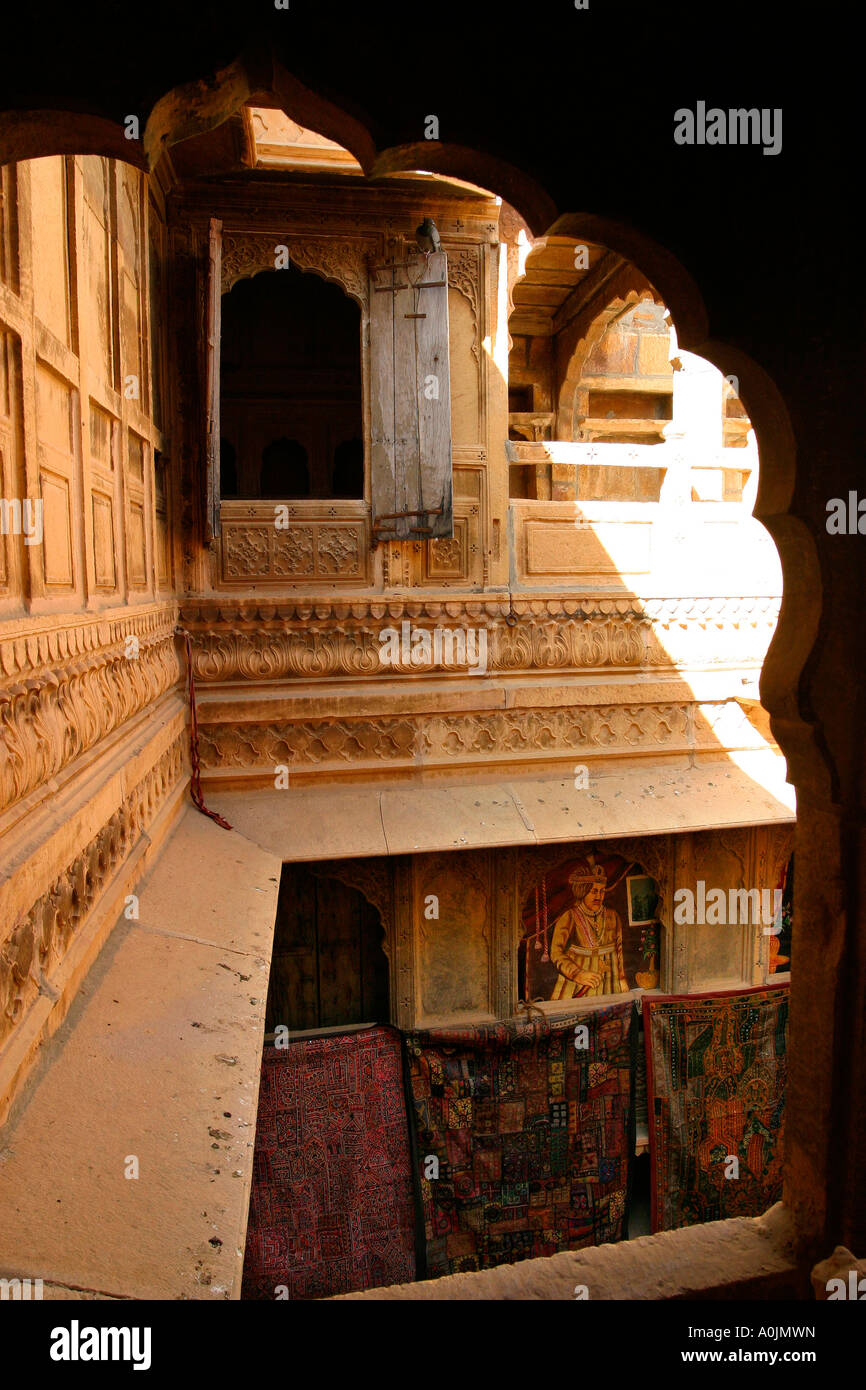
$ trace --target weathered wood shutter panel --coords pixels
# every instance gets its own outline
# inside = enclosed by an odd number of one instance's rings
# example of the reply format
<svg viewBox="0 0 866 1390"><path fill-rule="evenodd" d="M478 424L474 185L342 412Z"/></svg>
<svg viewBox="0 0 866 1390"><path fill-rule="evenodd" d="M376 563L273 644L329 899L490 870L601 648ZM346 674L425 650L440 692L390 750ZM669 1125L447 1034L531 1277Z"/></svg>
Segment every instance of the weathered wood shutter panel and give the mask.
<svg viewBox="0 0 866 1390"><path fill-rule="evenodd" d="M426 265L423 256L372 267L370 284L372 479L373 534L376 540L453 536L447 255L440 251L431 255Z"/></svg>
<svg viewBox="0 0 866 1390"><path fill-rule="evenodd" d="M206 456L205 519L205 539L211 543L220 533L220 350L221 324L221 257L222 223L216 219L210 219L208 253L205 338L206 348L206 410L205 433Z"/></svg>

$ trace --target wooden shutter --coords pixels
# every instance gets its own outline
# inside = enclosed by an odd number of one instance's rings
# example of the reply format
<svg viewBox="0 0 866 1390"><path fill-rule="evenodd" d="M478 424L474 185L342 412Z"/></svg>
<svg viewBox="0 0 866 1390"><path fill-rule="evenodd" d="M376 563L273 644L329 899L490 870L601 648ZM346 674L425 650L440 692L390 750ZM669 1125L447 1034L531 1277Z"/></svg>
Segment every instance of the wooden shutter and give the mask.
<svg viewBox="0 0 866 1390"><path fill-rule="evenodd" d="M205 511L205 539L210 544L220 533L220 347L221 325L221 256L222 222L216 219L210 219L206 295L206 318L205 333L206 355L206 409L205 432L206 454Z"/></svg>
<svg viewBox="0 0 866 1390"><path fill-rule="evenodd" d="M445 252L432 253L426 263L422 254L374 266L371 271L370 296L371 350L372 512L374 540L453 536L447 261Z"/></svg>

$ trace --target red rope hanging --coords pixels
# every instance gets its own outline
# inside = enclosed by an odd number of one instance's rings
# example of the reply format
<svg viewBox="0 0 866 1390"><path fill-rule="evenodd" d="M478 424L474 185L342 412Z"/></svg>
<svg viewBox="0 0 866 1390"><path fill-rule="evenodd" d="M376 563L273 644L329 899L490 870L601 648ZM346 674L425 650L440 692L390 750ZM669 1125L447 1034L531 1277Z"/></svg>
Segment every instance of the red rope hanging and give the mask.
<svg viewBox="0 0 866 1390"><path fill-rule="evenodd" d="M198 742L198 732L195 687L190 636L186 630L178 626L174 630L183 637L185 647L187 666L187 679L190 713L191 798L196 807L201 813L210 818L223 828L233 830L231 824L221 816L204 805L200 777L200 758Z"/></svg>

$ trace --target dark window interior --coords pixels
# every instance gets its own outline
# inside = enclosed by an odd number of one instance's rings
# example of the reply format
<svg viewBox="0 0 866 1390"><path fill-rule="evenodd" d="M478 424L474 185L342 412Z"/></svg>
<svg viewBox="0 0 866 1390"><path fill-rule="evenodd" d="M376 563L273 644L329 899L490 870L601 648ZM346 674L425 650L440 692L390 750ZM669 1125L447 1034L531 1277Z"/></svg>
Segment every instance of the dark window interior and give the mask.
<svg viewBox="0 0 866 1390"><path fill-rule="evenodd" d="M239 282L222 298L221 369L221 497L293 499L363 498L364 475L360 340L360 309L338 286L292 267L263 273Z"/></svg>
<svg viewBox="0 0 866 1390"><path fill-rule="evenodd" d="M318 876L302 865L285 865L282 869L266 1017L266 1032L273 1032L278 1025L301 1031L371 1022L390 1021L388 963L383 947L384 937L379 913L359 891L334 879Z"/></svg>

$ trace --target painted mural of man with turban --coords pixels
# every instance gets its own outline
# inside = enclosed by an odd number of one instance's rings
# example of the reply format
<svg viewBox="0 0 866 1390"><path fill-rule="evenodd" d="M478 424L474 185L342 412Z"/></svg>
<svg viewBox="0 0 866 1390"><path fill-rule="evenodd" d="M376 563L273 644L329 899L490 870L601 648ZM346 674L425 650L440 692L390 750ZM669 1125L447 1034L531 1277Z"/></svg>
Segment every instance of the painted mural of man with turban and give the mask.
<svg viewBox="0 0 866 1390"><path fill-rule="evenodd" d="M613 908L604 906L607 877L604 868L591 857L570 876L569 882L574 898L573 905L562 913L555 922L550 949L550 958L560 974L551 997L555 1000L628 992L622 953L622 923L619 915Z"/></svg>

